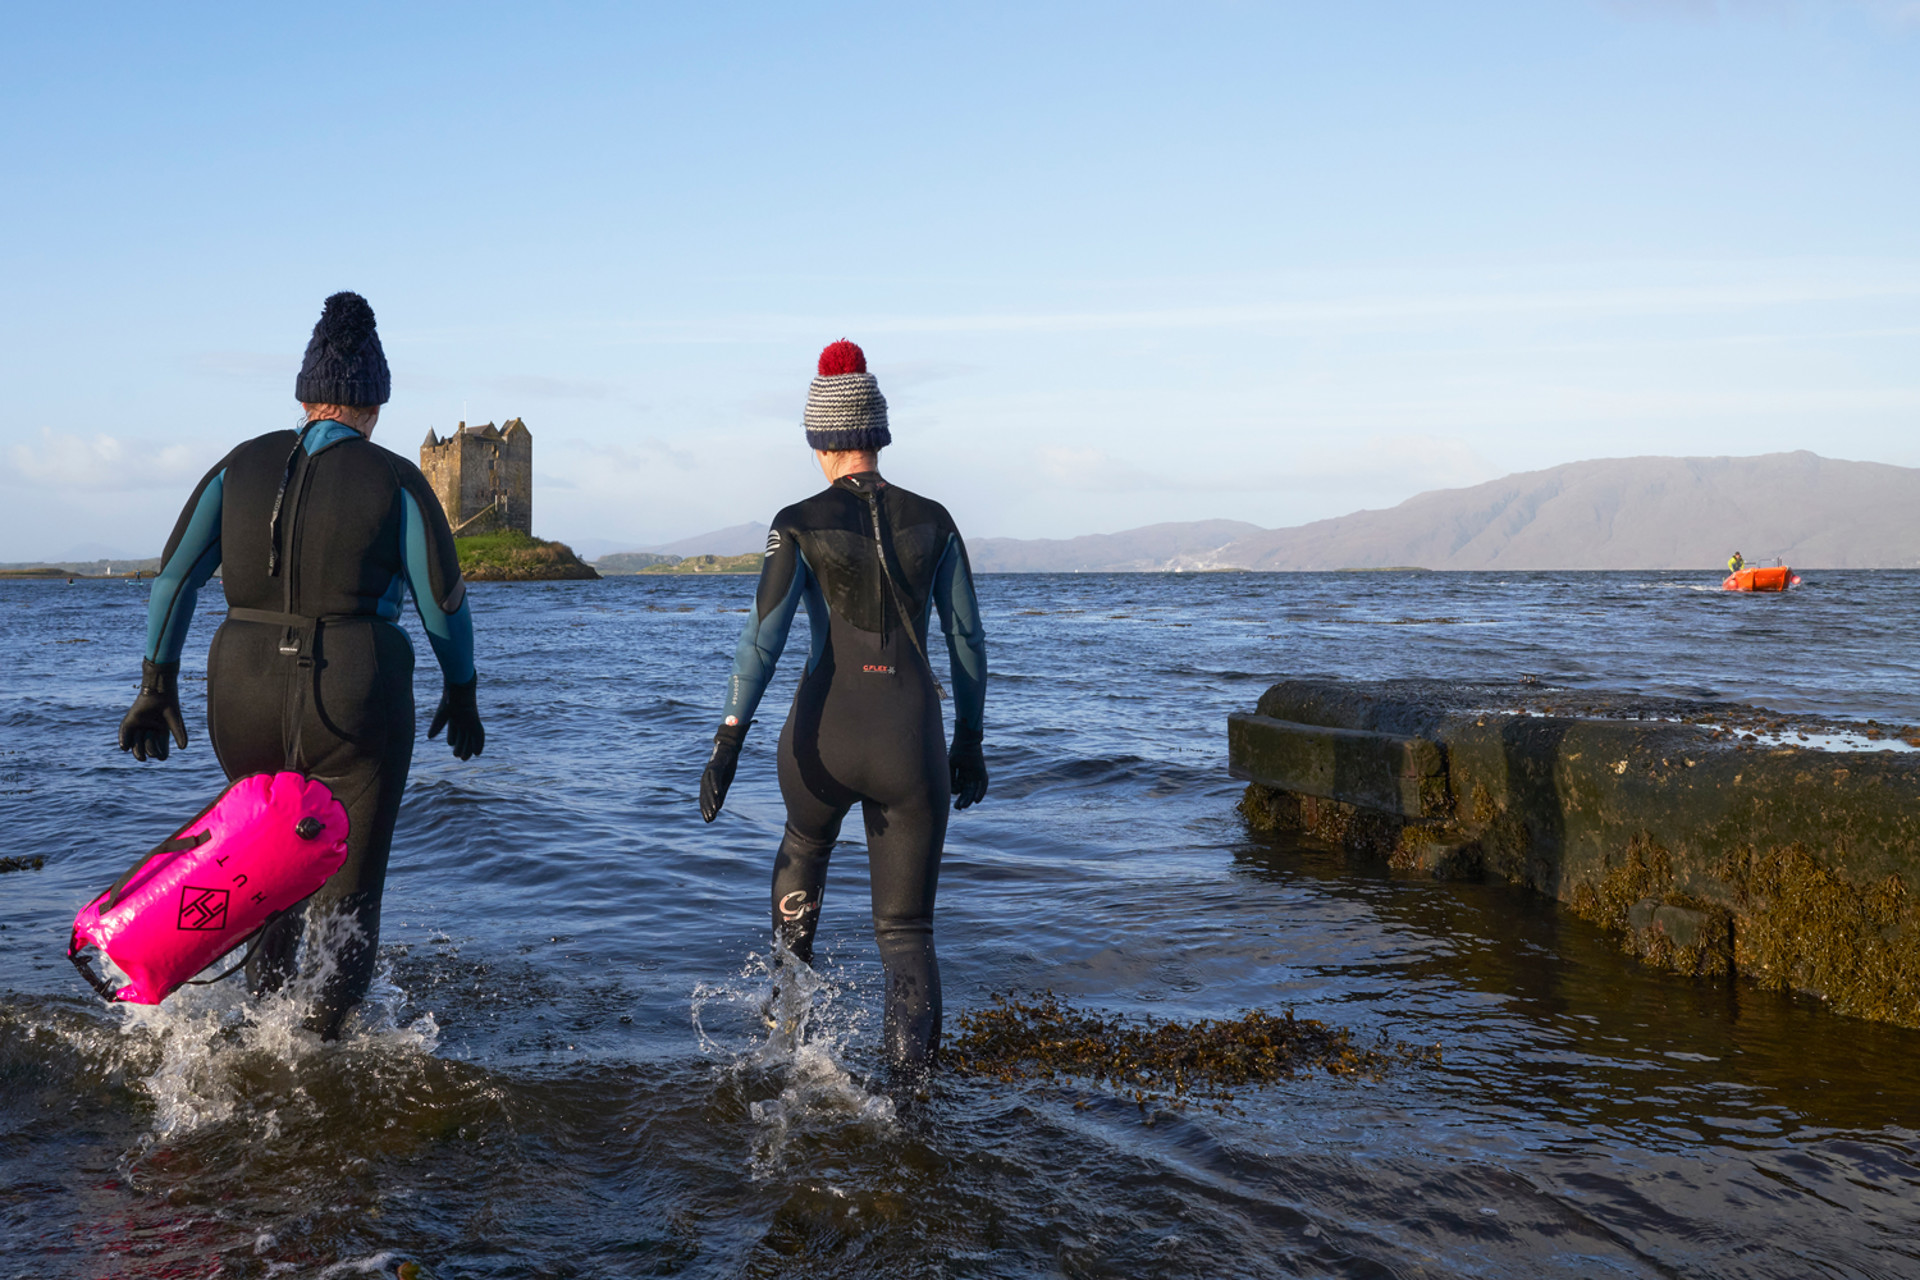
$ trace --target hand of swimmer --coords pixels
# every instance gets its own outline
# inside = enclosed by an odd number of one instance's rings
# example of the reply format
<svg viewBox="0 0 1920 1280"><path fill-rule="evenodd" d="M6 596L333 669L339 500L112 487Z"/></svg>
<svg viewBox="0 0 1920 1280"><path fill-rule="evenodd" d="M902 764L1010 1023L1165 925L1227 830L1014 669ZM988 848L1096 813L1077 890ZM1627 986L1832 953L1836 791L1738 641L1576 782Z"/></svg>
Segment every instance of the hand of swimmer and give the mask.
<svg viewBox="0 0 1920 1280"><path fill-rule="evenodd" d="M119 729L120 750L132 752L136 760L144 761L150 758L166 760L169 754L168 735L183 749L187 744L188 738L179 703L177 683L179 662L159 663L143 659L141 689Z"/></svg>
<svg viewBox="0 0 1920 1280"><path fill-rule="evenodd" d="M700 806L703 819L710 824L721 810L737 768L738 758L751 721L722 725L716 733L712 750L701 780L700 791Z"/></svg>
<svg viewBox="0 0 1920 1280"><path fill-rule="evenodd" d="M448 744L455 756L463 761L482 754L486 733L477 711L477 675L464 684L446 683L443 687L443 695L430 723L428 739L435 738L446 727Z"/></svg>
<svg viewBox="0 0 1920 1280"><path fill-rule="evenodd" d="M976 729L968 730L957 728L949 755L952 793L955 797L955 810L962 810L981 801L988 791L988 776L982 748L982 730Z"/></svg>

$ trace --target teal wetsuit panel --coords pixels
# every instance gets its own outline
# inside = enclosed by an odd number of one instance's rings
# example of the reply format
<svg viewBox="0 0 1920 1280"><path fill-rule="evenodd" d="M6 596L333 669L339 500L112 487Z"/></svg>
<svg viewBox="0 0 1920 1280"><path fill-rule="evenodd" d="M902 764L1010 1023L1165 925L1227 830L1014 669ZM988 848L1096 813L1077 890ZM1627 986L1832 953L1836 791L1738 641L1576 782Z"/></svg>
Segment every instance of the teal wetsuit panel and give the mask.
<svg viewBox="0 0 1920 1280"><path fill-rule="evenodd" d="M724 724L750 722L774 674L800 602L806 601L813 643L807 667L811 671L827 635L826 608L810 566L796 544L771 533L752 612L737 645L722 716Z"/></svg>
<svg viewBox="0 0 1920 1280"><path fill-rule="evenodd" d="M958 533L949 535L945 551L936 569L929 603L939 611L948 647L955 708L955 731L981 731L983 724L987 672L984 629L967 559ZM923 614L922 631L929 630Z"/></svg>
<svg viewBox="0 0 1920 1280"><path fill-rule="evenodd" d="M403 548L406 583L446 682L464 684L474 679L473 629L469 603L464 597L451 613L443 609L430 587L428 524L413 493L402 491ZM399 582L397 578L393 592L397 595Z"/></svg>
<svg viewBox="0 0 1920 1280"><path fill-rule="evenodd" d="M221 522L225 470L224 465L208 475L197 488L168 547L161 570L150 593L146 658L157 663L178 662L201 590L221 561Z"/></svg>

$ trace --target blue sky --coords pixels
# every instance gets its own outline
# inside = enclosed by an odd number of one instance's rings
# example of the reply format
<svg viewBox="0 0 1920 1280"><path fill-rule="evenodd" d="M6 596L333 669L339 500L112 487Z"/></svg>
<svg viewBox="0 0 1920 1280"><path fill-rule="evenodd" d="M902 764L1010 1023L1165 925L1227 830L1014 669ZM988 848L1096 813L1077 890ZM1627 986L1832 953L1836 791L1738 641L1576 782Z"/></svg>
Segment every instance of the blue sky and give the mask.
<svg viewBox="0 0 1920 1280"><path fill-rule="evenodd" d="M293 422L292 380L322 297L352 287L374 302L395 382L376 440L412 457L428 427L522 416L536 433L536 532L640 546L769 515L818 486L797 422L817 349L843 335L864 345L894 412L888 475L947 503L969 535L1060 536L1217 515L1282 526L1583 457L1785 450L1920 465L1920 0L1393 2L1344 4L652 5L9 6L0 22L10 73L0 84L0 561L63 555L87 543L154 554L194 479L240 439Z"/></svg>

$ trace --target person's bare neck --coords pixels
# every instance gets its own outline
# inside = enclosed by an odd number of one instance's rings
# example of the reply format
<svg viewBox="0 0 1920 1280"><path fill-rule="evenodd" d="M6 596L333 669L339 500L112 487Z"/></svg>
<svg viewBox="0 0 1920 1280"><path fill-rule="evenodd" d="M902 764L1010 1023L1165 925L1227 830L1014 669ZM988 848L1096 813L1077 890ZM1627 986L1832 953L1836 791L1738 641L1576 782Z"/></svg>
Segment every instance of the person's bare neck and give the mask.
<svg viewBox="0 0 1920 1280"><path fill-rule="evenodd" d="M303 404L309 421L337 421L355 430L365 438L370 438L377 424L380 414L380 406L356 407L325 404Z"/></svg>
<svg viewBox="0 0 1920 1280"><path fill-rule="evenodd" d="M878 471L878 457L876 451L815 451L816 460L830 485L844 476Z"/></svg>

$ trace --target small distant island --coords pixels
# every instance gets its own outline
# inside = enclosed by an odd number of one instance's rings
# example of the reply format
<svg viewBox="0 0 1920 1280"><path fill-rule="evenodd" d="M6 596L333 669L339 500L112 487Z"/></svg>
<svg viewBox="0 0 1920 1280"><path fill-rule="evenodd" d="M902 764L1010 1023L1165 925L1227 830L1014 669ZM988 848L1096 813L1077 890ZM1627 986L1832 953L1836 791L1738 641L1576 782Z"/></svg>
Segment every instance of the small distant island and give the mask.
<svg viewBox="0 0 1920 1280"><path fill-rule="evenodd" d="M463 576L472 581L525 581L596 580L601 576L564 544L537 538L531 534L532 495L531 432L520 418L513 418L500 429L490 423L469 427L464 421L443 441L430 429L420 450L420 469L442 505L454 533Z"/></svg>
<svg viewBox="0 0 1920 1280"><path fill-rule="evenodd" d="M37 561L0 563L0 578L15 579L114 579L133 581L153 578L162 565L157 557L141 558L104 559L85 561Z"/></svg>
<svg viewBox="0 0 1920 1280"><path fill-rule="evenodd" d="M477 582L522 581L596 580L602 576L582 560L564 543L536 538L527 533L513 530L456 538L462 575L468 580Z"/></svg>
<svg viewBox="0 0 1920 1280"><path fill-rule="evenodd" d="M646 552L626 552L600 557L593 564L603 574L628 575L653 574L758 574L764 556L759 552L728 556L709 554L685 556Z"/></svg>

